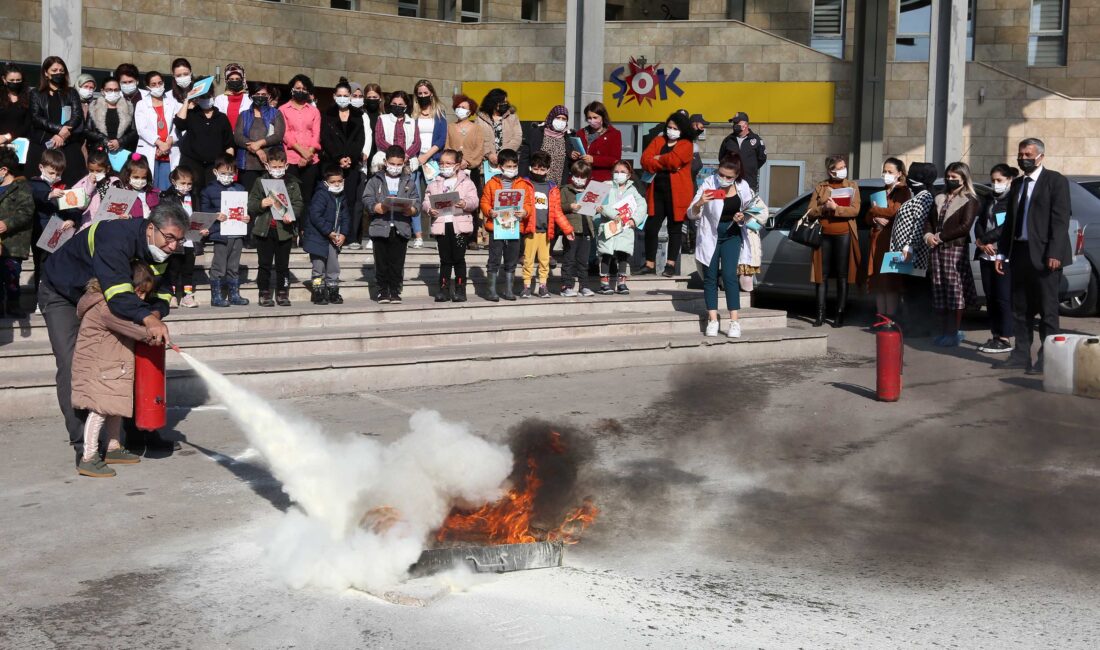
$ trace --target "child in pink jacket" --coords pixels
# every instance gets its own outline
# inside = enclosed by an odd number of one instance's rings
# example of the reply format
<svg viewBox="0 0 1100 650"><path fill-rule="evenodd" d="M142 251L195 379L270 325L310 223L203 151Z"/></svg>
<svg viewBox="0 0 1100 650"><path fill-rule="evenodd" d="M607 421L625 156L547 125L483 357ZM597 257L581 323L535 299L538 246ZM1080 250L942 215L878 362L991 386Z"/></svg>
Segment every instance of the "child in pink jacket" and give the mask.
<svg viewBox="0 0 1100 650"><path fill-rule="evenodd" d="M436 240L440 261L439 288L435 298L436 302L443 302L451 299L455 302L465 302L467 277L465 257L467 239L474 231L474 212L478 209L479 203L477 190L467 171L459 169L463 153L452 149L444 149L439 160L440 173L427 185L422 210L432 218L430 232ZM433 198L447 193L458 193L458 198L451 207L432 206ZM448 291L454 269L453 299Z"/></svg>
<svg viewBox="0 0 1100 650"><path fill-rule="evenodd" d="M74 189L82 189L89 199L83 214L81 227L87 227L91 222L109 188L117 184L117 177L113 174L107 153L102 150L94 149L88 153L87 163L88 175L75 184Z"/></svg>

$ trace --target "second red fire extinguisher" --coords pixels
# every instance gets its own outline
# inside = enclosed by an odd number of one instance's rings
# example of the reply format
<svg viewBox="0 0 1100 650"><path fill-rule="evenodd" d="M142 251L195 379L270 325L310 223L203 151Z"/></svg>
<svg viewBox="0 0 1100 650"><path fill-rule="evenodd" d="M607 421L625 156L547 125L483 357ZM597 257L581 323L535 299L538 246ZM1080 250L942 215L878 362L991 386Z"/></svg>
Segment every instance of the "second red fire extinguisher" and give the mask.
<svg viewBox="0 0 1100 650"><path fill-rule="evenodd" d="M876 336L876 359L877 381L876 395L879 401L894 402L899 400L902 388L903 354L903 338L901 330L897 323L887 317L880 314L879 319L875 326L878 330Z"/></svg>
<svg viewBox="0 0 1100 650"><path fill-rule="evenodd" d="M136 342L135 347L134 419L135 427L144 431L156 431L167 425L165 358L165 347Z"/></svg>

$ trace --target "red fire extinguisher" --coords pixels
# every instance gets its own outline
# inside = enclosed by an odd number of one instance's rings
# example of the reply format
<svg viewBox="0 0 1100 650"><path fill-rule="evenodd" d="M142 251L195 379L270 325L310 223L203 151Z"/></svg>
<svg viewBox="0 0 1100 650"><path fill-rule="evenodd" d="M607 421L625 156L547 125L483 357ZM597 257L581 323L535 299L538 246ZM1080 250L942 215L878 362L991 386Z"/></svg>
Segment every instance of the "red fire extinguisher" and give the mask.
<svg viewBox="0 0 1100 650"><path fill-rule="evenodd" d="M886 316L879 314L879 321L875 326L878 330L876 337L877 363L877 397L879 401L890 402L898 401L901 395L902 383L903 355L903 338L901 330L897 323Z"/></svg>
<svg viewBox="0 0 1100 650"><path fill-rule="evenodd" d="M165 359L165 347L136 342L135 350L134 424L138 429L146 431L155 431L165 426L167 422Z"/></svg>

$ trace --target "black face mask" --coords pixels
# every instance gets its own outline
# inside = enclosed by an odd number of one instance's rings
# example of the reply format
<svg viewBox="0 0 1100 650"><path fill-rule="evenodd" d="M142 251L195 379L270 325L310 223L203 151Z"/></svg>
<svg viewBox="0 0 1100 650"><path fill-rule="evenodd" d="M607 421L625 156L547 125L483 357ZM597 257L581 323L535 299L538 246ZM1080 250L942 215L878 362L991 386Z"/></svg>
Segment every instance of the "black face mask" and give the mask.
<svg viewBox="0 0 1100 650"><path fill-rule="evenodd" d="M506 102L499 104L497 108L497 113L503 116L507 114L511 109L511 105Z"/></svg>
<svg viewBox="0 0 1100 650"><path fill-rule="evenodd" d="M233 80L229 80L226 85L229 90L235 92L240 92L244 87L244 80L235 79Z"/></svg>
<svg viewBox="0 0 1100 650"><path fill-rule="evenodd" d="M260 95L256 95L252 97L252 105L258 108L263 108L268 106L269 102L269 97L265 95L261 96Z"/></svg>
<svg viewBox="0 0 1100 650"><path fill-rule="evenodd" d="M364 105L365 109L369 112L378 112L380 108L380 100L371 98L365 100Z"/></svg>
<svg viewBox="0 0 1100 650"><path fill-rule="evenodd" d="M309 101L310 95L307 91L300 90L296 90L292 92L292 98L301 103L305 103Z"/></svg>
<svg viewBox="0 0 1100 650"><path fill-rule="evenodd" d="M19 93L23 91L24 85L24 81L14 81L12 82L6 82L6 86L10 91L14 93Z"/></svg>
<svg viewBox="0 0 1100 650"><path fill-rule="evenodd" d="M544 182L546 178L546 174L540 174L530 173L530 179L534 182L540 182L538 183Z"/></svg>
<svg viewBox="0 0 1100 650"><path fill-rule="evenodd" d="M432 100L432 96L417 96L416 100L420 108L426 108L431 105Z"/></svg>
<svg viewBox="0 0 1100 650"><path fill-rule="evenodd" d="M58 86L62 86L66 84L67 75L63 73L58 73L50 76L50 81L54 84Z"/></svg>
<svg viewBox="0 0 1100 650"><path fill-rule="evenodd" d="M1038 166L1037 160L1033 159L1017 158L1017 166L1026 174L1032 173Z"/></svg>
<svg viewBox="0 0 1100 650"><path fill-rule="evenodd" d="M396 117L400 117L404 116L406 111L406 107L401 105L391 105L389 108L389 112Z"/></svg>
<svg viewBox="0 0 1100 650"><path fill-rule="evenodd" d="M951 180L945 180L944 184L945 188L948 192L953 192L957 190L961 187L961 183L959 181Z"/></svg>

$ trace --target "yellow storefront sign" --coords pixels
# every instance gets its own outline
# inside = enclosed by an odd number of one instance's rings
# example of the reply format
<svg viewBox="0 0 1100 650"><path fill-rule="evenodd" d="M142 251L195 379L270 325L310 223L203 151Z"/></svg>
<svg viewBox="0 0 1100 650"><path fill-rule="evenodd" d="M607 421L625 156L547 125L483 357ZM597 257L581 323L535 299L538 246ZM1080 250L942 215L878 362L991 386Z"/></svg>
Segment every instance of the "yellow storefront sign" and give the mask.
<svg viewBox="0 0 1100 650"><path fill-rule="evenodd" d="M747 113L753 123L831 124L834 120L835 84L831 82L681 82L677 86L684 91L682 97L669 93L667 98L639 104L635 101L624 101L618 107L613 96L619 89L616 85L609 82L604 84L605 103L613 122L662 122L674 111L682 107L690 113L700 113L710 122L724 122L740 111ZM552 107L564 102L564 82L463 82L461 91L479 102L491 88L501 87L508 92L510 103L516 107L519 118L524 121L543 121Z"/></svg>

